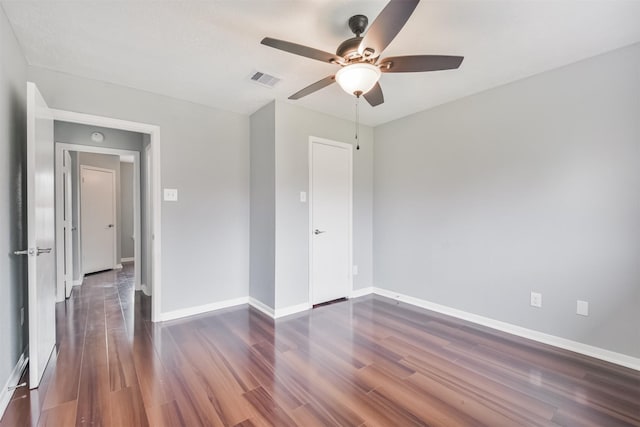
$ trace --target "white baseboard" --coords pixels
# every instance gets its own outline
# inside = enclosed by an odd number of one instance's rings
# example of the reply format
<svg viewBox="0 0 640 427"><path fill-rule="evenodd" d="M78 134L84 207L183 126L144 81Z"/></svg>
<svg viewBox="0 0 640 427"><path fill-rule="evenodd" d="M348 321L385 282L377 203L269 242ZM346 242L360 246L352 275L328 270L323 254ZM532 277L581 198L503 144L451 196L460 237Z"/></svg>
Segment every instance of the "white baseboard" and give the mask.
<svg viewBox="0 0 640 427"><path fill-rule="evenodd" d="M275 319L287 316L301 312L309 309L312 307L307 303L305 303L291 306L278 309L274 309L254 298L250 297L249 300L249 304L256 309L260 311L270 317Z"/></svg>
<svg viewBox="0 0 640 427"><path fill-rule="evenodd" d="M84 277L84 276L80 278L81 279L75 280L73 282L73 286L78 286L82 285Z"/></svg>
<svg viewBox="0 0 640 427"><path fill-rule="evenodd" d="M229 307L246 304L250 301L248 297L237 298L203 305L188 308L166 312L160 314L160 321L168 321L204 313Z"/></svg>
<svg viewBox="0 0 640 427"><path fill-rule="evenodd" d="M134 261L134 257L123 257L125 258L121 258L120 262L121 264L126 263L132 262Z"/></svg>
<svg viewBox="0 0 640 427"><path fill-rule="evenodd" d="M356 289L351 292L350 298L356 298L374 293L374 288L372 287L364 287L366 288Z"/></svg>
<svg viewBox="0 0 640 427"><path fill-rule="evenodd" d="M115 264L117 265L113 268L118 270L120 269L123 269L123 265L119 263L120 264Z"/></svg>
<svg viewBox="0 0 640 427"><path fill-rule="evenodd" d="M1 420L9 403L14 391L9 389L17 385L26 367L28 362L27 351L25 351L20 357L17 363L6 382L4 386L0 391L0 418Z"/></svg>
<svg viewBox="0 0 640 427"><path fill-rule="evenodd" d="M270 317L274 318L275 314L275 310L262 302L252 297L249 297L249 304L256 309L260 311Z"/></svg>
<svg viewBox="0 0 640 427"><path fill-rule="evenodd" d="M308 303L299 304L278 309L276 309L273 318L275 319L287 316L301 312L311 309L311 305Z"/></svg>
<svg viewBox="0 0 640 427"><path fill-rule="evenodd" d="M640 358L637 358L597 347L540 332L482 316L434 303L424 300L383 289L373 287L373 293L447 315L511 334L595 358L640 371Z"/></svg>

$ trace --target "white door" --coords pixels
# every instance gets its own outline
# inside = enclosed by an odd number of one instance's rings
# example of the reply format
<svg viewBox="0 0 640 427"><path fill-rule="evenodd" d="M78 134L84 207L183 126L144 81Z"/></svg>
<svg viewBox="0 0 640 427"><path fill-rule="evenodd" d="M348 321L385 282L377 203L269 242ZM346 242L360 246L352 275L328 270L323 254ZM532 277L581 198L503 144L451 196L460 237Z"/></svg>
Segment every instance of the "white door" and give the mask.
<svg viewBox="0 0 640 427"><path fill-rule="evenodd" d="M26 175L27 187L27 222L28 250L19 252L28 254L28 300L29 344L29 388L37 388L39 384L55 345L55 324L56 278L55 255L52 251L55 242L54 191L54 147L52 114L36 86L30 81L27 85L27 171Z"/></svg>
<svg viewBox="0 0 640 427"><path fill-rule="evenodd" d="M73 223L72 218L73 214L72 201L72 179L71 156L69 152L65 150L63 157L63 214L63 249L64 253L63 257L64 261L63 273L63 277L65 288L65 294L66 298L70 297L71 292L73 285L73 244L72 231Z"/></svg>
<svg viewBox="0 0 640 427"><path fill-rule="evenodd" d="M84 274L116 268L116 207L115 196L116 192L115 171L81 165L81 228L82 250L82 265Z"/></svg>
<svg viewBox="0 0 640 427"><path fill-rule="evenodd" d="M351 262L352 168L352 145L315 138L310 139L310 207L311 211L310 298L312 304L317 304L349 296L352 288Z"/></svg>

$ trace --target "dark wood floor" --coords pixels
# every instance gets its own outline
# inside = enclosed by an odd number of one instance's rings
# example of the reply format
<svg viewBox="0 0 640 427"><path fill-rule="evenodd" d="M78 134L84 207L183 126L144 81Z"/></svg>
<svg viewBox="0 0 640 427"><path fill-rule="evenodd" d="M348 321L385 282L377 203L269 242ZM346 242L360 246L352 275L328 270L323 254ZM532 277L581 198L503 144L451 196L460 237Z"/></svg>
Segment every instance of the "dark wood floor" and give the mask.
<svg viewBox="0 0 640 427"><path fill-rule="evenodd" d="M275 322L246 305L179 321L156 324L148 322L149 300L132 290L132 268L117 272L108 272L88 277L82 287L74 290L72 298L58 307L58 352L46 371L42 385L37 391L17 390L1 423L0 427L97 425L116 426L332 426L401 426L420 425L443 426L640 426L640 373L575 354L534 343L379 297L366 297L322 307Z"/></svg>

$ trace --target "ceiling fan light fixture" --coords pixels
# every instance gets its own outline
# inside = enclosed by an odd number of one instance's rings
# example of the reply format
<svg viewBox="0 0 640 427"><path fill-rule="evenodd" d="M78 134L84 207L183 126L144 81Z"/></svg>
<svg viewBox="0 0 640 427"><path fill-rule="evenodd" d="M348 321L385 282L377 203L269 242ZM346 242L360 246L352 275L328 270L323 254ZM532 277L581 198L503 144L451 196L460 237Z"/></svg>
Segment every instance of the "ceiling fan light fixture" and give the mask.
<svg viewBox="0 0 640 427"><path fill-rule="evenodd" d="M380 78L381 72L378 67L368 63L356 63L345 66L338 71L335 77L336 80L342 89L349 94L358 96L367 93L373 88Z"/></svg>

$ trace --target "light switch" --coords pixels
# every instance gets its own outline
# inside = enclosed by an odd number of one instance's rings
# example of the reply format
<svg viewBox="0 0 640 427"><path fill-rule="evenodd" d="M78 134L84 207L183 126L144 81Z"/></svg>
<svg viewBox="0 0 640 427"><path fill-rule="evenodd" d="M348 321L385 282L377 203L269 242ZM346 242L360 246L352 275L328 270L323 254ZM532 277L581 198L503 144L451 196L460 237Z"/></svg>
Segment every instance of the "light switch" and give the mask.
<svg viewBox="0 0 640 427"><path fill-rule="evenodd" d="M577 303L577 307L576 314L584 316L588 316L589 314L589 303L586 301L578 300Z"/></svg>
<svg viewBox="0 0 640 427"><path fill-rule="evenodd" d="M177 201L178 199L178 190L176 189L165 188L164 191L164 201Z"/></svg>
<svg viewBox="0 0 640 427"><path fill-rule="evenodd" d="M307 201L307 193L303 191L301 192L300 193L300 202L304 202L303 203Z"/></svg>

